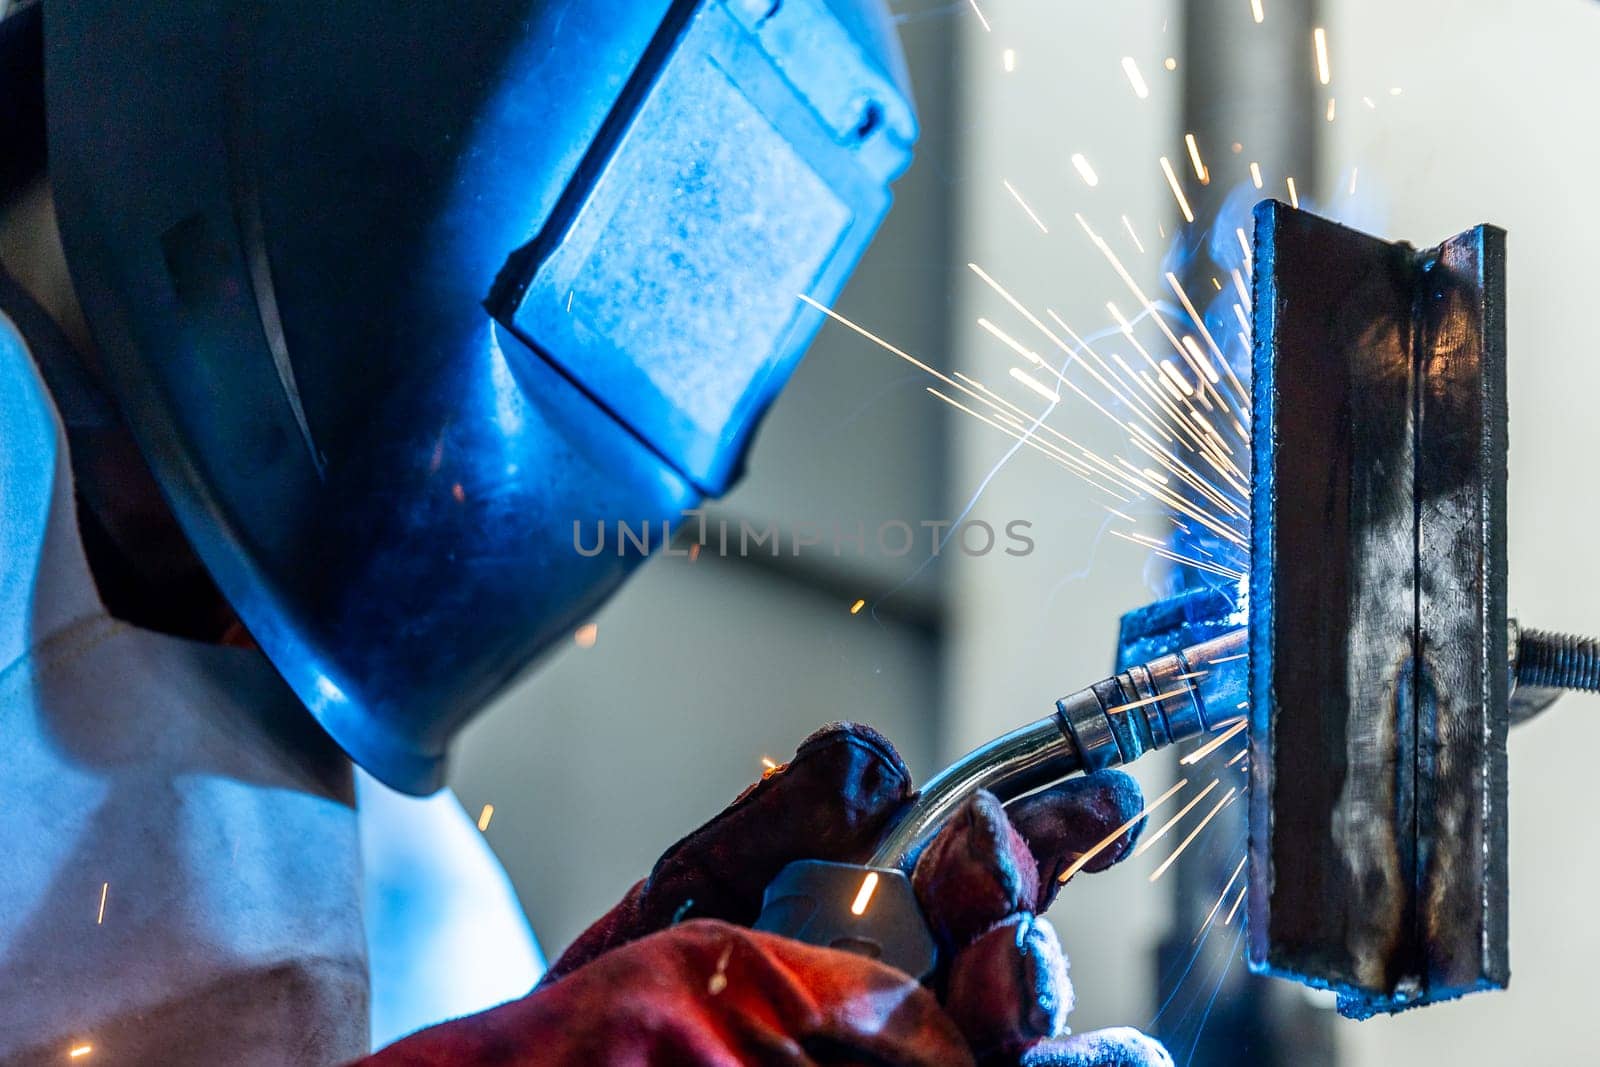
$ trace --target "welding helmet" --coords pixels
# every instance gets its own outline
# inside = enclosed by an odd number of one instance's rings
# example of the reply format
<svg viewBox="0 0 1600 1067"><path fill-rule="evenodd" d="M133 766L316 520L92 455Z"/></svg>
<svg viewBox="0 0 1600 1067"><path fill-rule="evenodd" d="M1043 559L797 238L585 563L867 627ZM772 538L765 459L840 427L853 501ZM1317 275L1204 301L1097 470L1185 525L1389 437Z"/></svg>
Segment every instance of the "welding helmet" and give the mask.
<svg viewBox="0 0 1600 1067"><path fill-rule="evenodd" d="M45 8L45 76L51 177L66 256L111 389L186 536L249 631L314 715L355 760L388 784L418 794L440 786L451 736L543 649L570 633L641 560L636 542L588 555L596 523L660 526L735 481L756 425L821 322L802 296L826 303L836 295L889 205L888 183L906 167L916 128L903 61L882 0L474 0L473 4L206 0L72 0Z"/></svg>

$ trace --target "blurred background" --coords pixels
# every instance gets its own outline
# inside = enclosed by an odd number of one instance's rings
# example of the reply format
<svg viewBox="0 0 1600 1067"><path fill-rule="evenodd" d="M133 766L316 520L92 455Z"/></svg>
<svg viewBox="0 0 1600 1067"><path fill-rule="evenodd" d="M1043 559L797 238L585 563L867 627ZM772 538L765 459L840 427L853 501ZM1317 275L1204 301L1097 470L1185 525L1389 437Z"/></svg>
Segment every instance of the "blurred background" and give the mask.
<svg viewBox="0 0 1600 1067"><path fill-rule="evenodd" d="M1126 292L1074 215L1111 241L1140 283L1154 289L1183 217L1158 161L1171 160L1203 225L1259 164L1262 196L1289 196L1374 233L1426 246L1483 221L1509 230L1511 609L1552 629L1595 630L1600 508L1581 487L1600 438L1593 409L1600 381L1588 317L1600 272L1585 255L1600 237L1593 197L1600 156L1591 113L1600 96L1600 5L1590 0L1324 0L1119 0L1118 4L1045 0L904 0L894 4L924 123L916 164L897 187L897 205L837 311L942 371L1004 377L1005 349L976 322L1008 311L970 262L1030 306L1050 307L1086 337L1111 325L1105 304ZM1171 588L1166 564L1108 531L1102 499L1056 464L927 394L928 377L857 334L829 324L765 426L745 481L710 518L824 531L822 550L660 558L463 738L451 782L472 814L494 805L486 829L551 957L620 896L668 844L710 816L820 724L843 717L873 723L893 739L920 778L972 746L1048 711L1056 698L1109 672L1119 616ZM1242 850L1242 824L1220 821L1166 879L1148 882L1165 849L1072 884L1051 915L1072 958L1079 999L1073 1028L1153 1024L1181 1063L1398 1063L1593 1062L1600 1039L1591 964L1600 954L1600 913L1590 905L1600 867L1586 813L1593 751L1600 742L1600 699L1568 695L1554 711L1511 734L1512 988L1365 1024L1338 1020L1325 999L1284 984L1245 980L1233 923L1195 947L1195 933ZM933 558L929 526L966 515L1003 531L994 551L968 556L953 542ZM1091 448L1113 447L1121 435L1086 404L1068 396L1050 423ZM1152 798L1174 777L1174 762L1153 757L1135 769ZM917 534L912 552L877 545L877 530L902 521ZM1028 521L1032 553L1006 555L1003 528ZM1194 132L1211 184L1197 184L1183 135ZM1318 78L1312 30L1326 37L1330 78Z"/></svg>

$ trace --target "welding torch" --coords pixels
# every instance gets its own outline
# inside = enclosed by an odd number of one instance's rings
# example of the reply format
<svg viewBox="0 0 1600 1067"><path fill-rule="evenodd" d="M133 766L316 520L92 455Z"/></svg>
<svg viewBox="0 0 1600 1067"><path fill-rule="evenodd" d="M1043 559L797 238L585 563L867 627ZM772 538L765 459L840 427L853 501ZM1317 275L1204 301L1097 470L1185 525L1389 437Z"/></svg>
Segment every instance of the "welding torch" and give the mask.
<svg viewBox="0 0 1600 1067"><path fill-rule="evenodd" d="M916 903L909 875L923 849L941 827L976 790L984 789L1006 802L1079 773L1090 773L1133 761L1144 753L1201 735L1245 714L1248 690L1247 631L1242 628L1133 667L1060 699L1053 713L1010 732L962 756L929 781L864 866L807 860L790 863L768 887L756 929L875 957L919 978L932 972L938 951Z"/></svg>

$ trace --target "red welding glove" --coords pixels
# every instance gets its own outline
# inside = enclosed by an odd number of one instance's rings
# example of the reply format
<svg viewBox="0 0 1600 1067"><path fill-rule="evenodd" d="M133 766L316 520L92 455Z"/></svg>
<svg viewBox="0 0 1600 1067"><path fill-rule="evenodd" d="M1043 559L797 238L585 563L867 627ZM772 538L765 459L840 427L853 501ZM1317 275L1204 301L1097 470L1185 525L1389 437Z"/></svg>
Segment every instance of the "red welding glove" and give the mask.
<svg viewBox="0 0 1600 1067"><path fill-rule="evenodd" d="M424 1031L374 1055L371 1065L521 1063L737 1063L1026 1064L1036 1067L1143 1067L1171 1063L1159 1044L1130 1029L1060 1037L1073 997L1060 948L1050 924L1034 916L1054 899L1061 873L1139 811L1143 801L1133 780L1115 771L1068 782L1005 809L988 793L975 796L927 848L913 875L913 886L947 963L924 987L897 970L867 959L740 928L756 919L767 883L796 858L862 863L914 794L908 772L888 742L870 728L846 724L827 727L804 742L790 763L765 776L718 816L671 848L620 904L576 940L528 998ZM1098 852L1082 869L1102 870L1126 854L1140 830L1137 825Z"/></svg>

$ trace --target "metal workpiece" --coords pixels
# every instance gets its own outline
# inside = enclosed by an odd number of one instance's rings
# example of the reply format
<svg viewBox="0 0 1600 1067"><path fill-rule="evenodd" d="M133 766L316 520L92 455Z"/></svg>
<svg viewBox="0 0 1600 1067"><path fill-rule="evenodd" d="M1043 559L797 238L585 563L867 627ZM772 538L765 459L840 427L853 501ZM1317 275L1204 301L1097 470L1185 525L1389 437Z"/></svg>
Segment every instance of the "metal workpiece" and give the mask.
<svg viewBox="0 0 1600 1067"><path fill-rule="evenodd" d="M1370 237L1270 201L1257 207L1250 636L1252 738L1247 955L1253 968L1337 990L1344 1015L1365 1016L1503 986L1507 980L1506 735L1510 691L1505 556L1504 234L1484 225L1425 252Z"/></svg>

